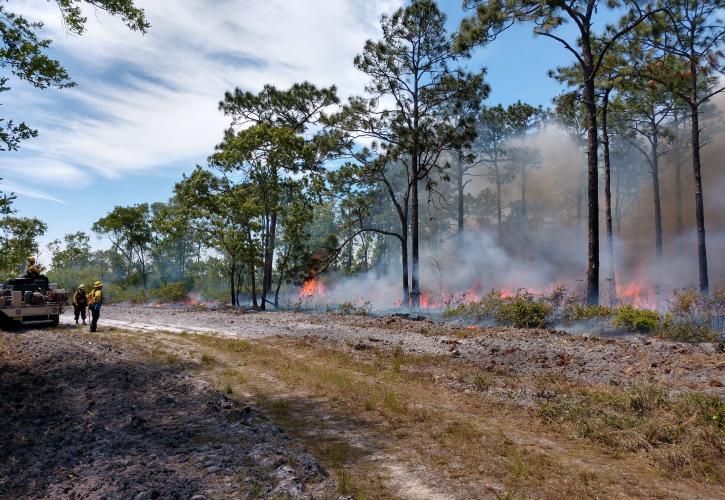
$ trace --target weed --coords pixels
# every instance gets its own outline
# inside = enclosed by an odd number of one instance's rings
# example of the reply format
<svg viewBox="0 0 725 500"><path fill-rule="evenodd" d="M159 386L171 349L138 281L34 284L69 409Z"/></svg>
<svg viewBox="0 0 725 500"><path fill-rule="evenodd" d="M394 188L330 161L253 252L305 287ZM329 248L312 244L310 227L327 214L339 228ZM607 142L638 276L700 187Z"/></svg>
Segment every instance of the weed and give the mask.
<svg viewBox="0 0 725 500"><path fill-rule="evenodd" d="M490 387L494 385L494 379L491 375L484 373L476 373L473 379L473 383L477 390L483 392L490 388Z"/></svg>
<svg viewBox="0 0 725 500"><path fill-rule="evenodd" d="M209 354L205 353L203 353L201 357L201 361L204 365L208 366L216 363L216 358L213 356Z"/></svg>

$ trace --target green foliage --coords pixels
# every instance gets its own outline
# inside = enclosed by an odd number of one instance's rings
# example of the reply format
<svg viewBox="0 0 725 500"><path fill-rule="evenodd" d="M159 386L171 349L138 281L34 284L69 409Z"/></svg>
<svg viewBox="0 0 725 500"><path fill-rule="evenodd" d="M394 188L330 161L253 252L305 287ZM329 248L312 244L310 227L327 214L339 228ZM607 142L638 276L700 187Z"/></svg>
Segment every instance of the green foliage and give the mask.
<svg viewBox="0 0 725 500"><path fill-rule="evenodd" d="M147 303L149 299L147 292L142 288L138 286L131 286L120 283L109 283L104 286L104 301L107 303L120 303L143 304Z"/></svg>
<svg viewBox="0 0 725 500"><path fill-rule="evenodd" d="M519 328L540 328L545 325L551 313L551 308L548 304L536 301L531 294L524 292L517 292L516 296L505 298L501 306L495 311L495 319L499 322L505 324L509 324Z"/></svg>
<svg viewBox="0 0 725 500"><path fill-rule="evenodd" d="M644 309L637 309L630 305L624 305L616 308L615 316L612 322L614 326L645 333L652 333L657 330L660 320L660 315L655 311Z"/></svg>
<svg viewBox="0 0 725 500"><path fill-rule="evenodd" d="M443 313L443 318L451 318L458 317L470 319L479 322L486 319L490 319L494 317L499 307L503 304L504 298L501 292L496 290L492 290L479 301L467 303L462 303L454 307L446 309Z"/></svg>
<svg viewBox="0 0 725 500"><path fill-rule="evenodd" d="M6 5L0 3L0 68L7 68L14 78L28 83L39 90L51 87L66 88L74 85L67 72L58 61L48 55L52 40L42 37L41 32L44 25L40 22L33 22L20 15L8 10ZM144 32L149 26L143 10L136 7L133 0L55 0L63 19L65 28L70 32L77 35L83 34L87 20L82 8L84 4L121 17L130 29ZM0 151L16 150L21 141L37 136L37 132L24 123L15 124L13 120L0 118ZM11 90L6 85L10 80L9 76L0 73L0 93Z"/></svg>
<svg viewBox="0 0 725 500"><path fill-rule="evenodd" d="M563 305L562 316L565 321L585 321L593 319L598 319L609 318L615 314L615 309L607 306L582 304L578 302L570 302Z"/></svg>
<svg viewBox="0 0 725 500"><path fill-rule="evenodd" d="M151 291L149 295L162 303L177 303L187 301L189 292L188 285L186 282L175 282L164 285L162 285L158 288Z"/></svg>
<svg viewBox="0 0 725 500"><path fill-rule="evenodd" d="M47 225L36 218L23 218L14 216L12 206L14 195L7 195L0 193L0 250L0 277L14 277L23 270L27 257L36 254L38 250L37 238L43 235L47 229Z"/></svg>
<svg viewBox="0 0 725 500"><path fill-rule="evenodd" d="M444 311L443 316L447 318L460 317L480 321L492 319L502 324L510 325L520 328L539 328L544 326L548 321L553 310L552 306L544 301L538 300L530 293L524 290L520 290L513 296L504 296L501 291L492 290L478 302L464 303Z"/></svg>
<svg viewBox="0 0 725 500"><path fill-rule="evenodd" d="M127 276L131 275L131 270L136 270L140 276L144 287L147 285L147 280L150 270L150 260L149 249L153 241L153 231L150 208L147 202L127 207L117 206L108 214L97 221L93 225L93 231L108 238L117 253L125 258L127 266Z"/></svg>
<svg viewBox="0 0 725 500"><path fill-rule="evenodd" d="M718 335L713 328L717 326L722 327L722 323L725 313L722 291L716 290L711 297L693 289L677 291L674 295L668 313L663 317L657 332L659 336L673 340L689 342L710 342L718 339Z"/></svg>

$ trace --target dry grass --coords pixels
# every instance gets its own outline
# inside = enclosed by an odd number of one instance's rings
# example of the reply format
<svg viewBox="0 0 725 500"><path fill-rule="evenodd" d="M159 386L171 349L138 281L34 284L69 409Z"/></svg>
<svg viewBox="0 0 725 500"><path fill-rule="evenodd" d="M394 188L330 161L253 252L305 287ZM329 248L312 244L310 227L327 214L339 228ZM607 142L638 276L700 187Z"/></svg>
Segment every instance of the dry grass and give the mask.
<svg viewBox="0 0 725 500"><path fill-rule="evenodd" d="M670 400L657 388L643 386L636 390L578 386L555 374L526 380L510 373L485 372L445 356L421 356L406 354L401 347L389 353L375 348L357 352L353 346L330 348L309 340L285 339L250 341L199 335L155 335L164 342L167 353L197 362L201 374L229 395L253 395L255 403L291 434L302 440L338 480L340 494L363 498L406 496L395 487L402 482L384 466L385 459L404 464L423 464L431 477L421 476L434 485L452 485L457 496L475 496L486 490L493 496L554 498L571 497L672 496L674 491L717 497L721 489L700 484L701 478L714 483L720 482L722 465L713 460L722 456L722 440L709 422L711 404L681 399ZM491 390L529 388L542 403L541 410L523 408L491 396ZM673 438L677 425L687 427ZM643 452L656 466L641 460ZM136 342L130 333L125 340ZM681 479L691 475L698 480Z"/></svg>

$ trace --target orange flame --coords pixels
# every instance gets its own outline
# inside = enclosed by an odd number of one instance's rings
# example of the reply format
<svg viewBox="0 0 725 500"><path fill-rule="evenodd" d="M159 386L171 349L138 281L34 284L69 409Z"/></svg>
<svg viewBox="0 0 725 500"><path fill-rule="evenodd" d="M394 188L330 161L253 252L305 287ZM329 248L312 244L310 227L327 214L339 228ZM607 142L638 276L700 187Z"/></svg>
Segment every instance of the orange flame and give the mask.
<svg viewBox="0 0 725 500"><path fill-rule="evenodd" d="M316 296L324 296L325 291L324 289L324 285L313 276L304 282L302 286L299 291L299 299L305 299L310 298Z"/></svg>

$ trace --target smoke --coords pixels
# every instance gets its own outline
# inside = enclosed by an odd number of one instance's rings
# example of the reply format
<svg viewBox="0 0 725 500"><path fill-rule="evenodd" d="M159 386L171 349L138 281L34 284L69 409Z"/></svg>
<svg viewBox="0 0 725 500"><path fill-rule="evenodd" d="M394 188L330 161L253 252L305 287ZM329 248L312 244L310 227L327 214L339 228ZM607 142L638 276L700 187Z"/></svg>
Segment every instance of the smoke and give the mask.
<svg viewBox="0 0 725 500"><path fill-rule="evenodd" d="M455 230L455 222L440 224L441 219L455 217L456 194L449 185L447 199L421 208L421 225L433 225L444 232L421 242L421 284L423 305L438 307L474 299L493 289L511 293L521 288L543 293L563 284L572 292L583 292L587 268L587 234L586 159L583 143L559 125L549 124L529 136L524 145L538 159L526 167L527 226L525 236L521 216L521 178L518 165L511 165L517 176L502 187L504 238L499 242L495 213L466 213L466 231L459 235ZM613 156L613 197L620 199L621 217L615 224L615 271L619 300L663 309L674 290L698 286L697 244L694 211L694 189L690 151L686 143L681 156L682 228L677 223L675 153L667 150L661 159L660 176L663 228L663 258L656 259L652 179L640 153L631 147ZM718 118L725 113L725 94L714 99L703 135L707 139L702 151L702 166L710 284L712 289L725 287L725 263L721 257L725 252L725 172L722 162L725 157L725 132ZM402 280L399 256L363 274L329 280L325 284L324 293L316 293L304 299L305 305L351 303L361 305L367 303L374 309L390 309L402 303ZM605 304L609 301L609 270L605 235L603 177L601 181L600 296ZM465 193L474 197L493 186L478 172L467 185ZM393 257L400 254L398 242L390 242Z"/></svg>

